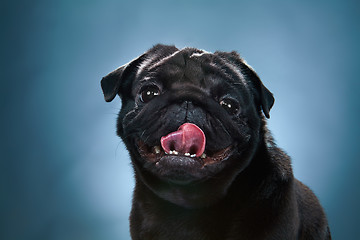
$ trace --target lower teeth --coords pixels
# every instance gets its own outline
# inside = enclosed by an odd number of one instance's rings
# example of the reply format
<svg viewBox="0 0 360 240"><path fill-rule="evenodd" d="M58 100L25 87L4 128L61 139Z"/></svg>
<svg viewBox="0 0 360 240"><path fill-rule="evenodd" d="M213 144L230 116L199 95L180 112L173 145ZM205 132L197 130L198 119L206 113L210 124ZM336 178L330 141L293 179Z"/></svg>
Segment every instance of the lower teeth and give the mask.
<svg viewBox="0 0 360 240"><path fill-rule="evenodd" d="M153 153L158 154L162 153L161 152L161 150L160 146L154 146L152 150L153 150ZM165 152L165 154L175 155L179 155L179 151L178 153L176 150L172 150L168 152ZM184 153L185 156L194 158L195 156L196 158L196 154ZM203 159L207 157L205 153L204 153L199 157L202 158L203 158Z"/></svg>
<svg viewBox="0 0 360 240"><path fill-rule="evenodd" d="M161 151L160 147L159 146L155 146L153 149L153 150L155 154L159 154Z"/></svg>

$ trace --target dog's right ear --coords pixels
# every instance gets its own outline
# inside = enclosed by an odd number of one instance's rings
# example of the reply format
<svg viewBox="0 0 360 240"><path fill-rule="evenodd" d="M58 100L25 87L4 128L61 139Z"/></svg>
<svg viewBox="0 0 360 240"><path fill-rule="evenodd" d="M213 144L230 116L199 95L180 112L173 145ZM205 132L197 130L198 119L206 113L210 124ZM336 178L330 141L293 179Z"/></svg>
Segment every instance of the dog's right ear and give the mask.
<svg viewBox="0 0 360 240"><path fill-rule="evenodd" d="M121 93L121 88L126 78L130 77L130 76L141 62L146 58L146 54L144 54L132 61L118 68L101 79L101 86L103 91L104 97L106 102L110 102L114 99L116 95Z"/></svg>
<svg viewBox="0 0 360 240"><path fill-rule="evenodd" d="M150 63L159 61L164 58L179 50L175 46L169 45L157 44L140 56L127 64L122 66L110 73L106 76L102 78L101 82L101 86L105 97L105 101L110 102L114 99L117 94L121 96L125 94L130 94L127 92L121 90L126 88L126 83L130 82L125 80L129 78L133 77L140 64L146 60L146 64L149 65Z"/></svg>
<svg viewBox="0 0 360 240"><path fill-rule="evenodd" d="M104 97L106 102L111 102L115 97L119 90L120 86L121 79L125 68L126 68L126 65L124 65L122 66L110 73L106 76L102 78L101 82L101 86L103 91Z"/></svg>

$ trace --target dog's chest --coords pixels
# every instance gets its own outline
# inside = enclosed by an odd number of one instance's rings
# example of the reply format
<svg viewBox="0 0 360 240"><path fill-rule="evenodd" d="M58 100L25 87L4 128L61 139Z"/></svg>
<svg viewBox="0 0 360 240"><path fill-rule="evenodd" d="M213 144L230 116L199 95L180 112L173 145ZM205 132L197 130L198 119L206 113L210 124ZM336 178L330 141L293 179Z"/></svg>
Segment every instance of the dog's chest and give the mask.
<svg viewBox="0 0 360 240"><path fill-rule="evenodd" d="M132 233L134 235L132 239L146 239L169 240L169 239L176 240L181 240L185 239L190 240L203 240L234 239L225 237L228 235L231 228L226 222L231 221L230 216L226 219L222 214L216 214L216 217L212 211L206 212L189 211L185 209L182 211L178 209L158 208L153 206L140 209L137 210L135 214L131 216L131 225L136 227L137 231Z"/></svg>

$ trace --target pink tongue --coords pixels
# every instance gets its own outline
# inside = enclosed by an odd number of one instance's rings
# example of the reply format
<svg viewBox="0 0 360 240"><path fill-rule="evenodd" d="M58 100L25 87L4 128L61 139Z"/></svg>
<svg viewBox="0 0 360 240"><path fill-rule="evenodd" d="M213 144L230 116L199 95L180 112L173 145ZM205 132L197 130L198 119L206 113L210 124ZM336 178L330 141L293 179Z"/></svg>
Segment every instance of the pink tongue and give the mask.
<svg viewBox="0 0 360 240"><path fill-rule="evenodd" d="M203 132L197 125L189 123L184 123L186 124L181 125L178 130L167 135L161 138L161 145L165 152L169 153L174 150L180 154L185 155L183 154L188 153L191 155L195 154L197 158L202 155L205 149L205 143L206 139Z"/></svg>

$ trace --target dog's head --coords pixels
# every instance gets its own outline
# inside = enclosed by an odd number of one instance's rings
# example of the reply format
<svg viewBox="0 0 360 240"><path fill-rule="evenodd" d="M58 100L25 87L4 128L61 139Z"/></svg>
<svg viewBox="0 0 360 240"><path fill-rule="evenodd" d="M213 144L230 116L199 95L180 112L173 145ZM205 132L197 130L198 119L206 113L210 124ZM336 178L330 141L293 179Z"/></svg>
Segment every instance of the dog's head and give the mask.
<svg viewBox="0 0 360 240"><path fill-rule="evenodd" d="M122 107L118 117L117 130L130 153L137 178L160 197L176 204L188 207L206 206L215 202L224 196L235 177L248 165L262 138L263 113L268 119L270 109L274 102L273 96L264 86L252 68L234 52L229 53L221 52L210 53L199 49L187 48L180 50L173 46L157 45L138 58L110 73L102 79L101 84L106 101L112 101L117 94L122 98Z"/></svg>

